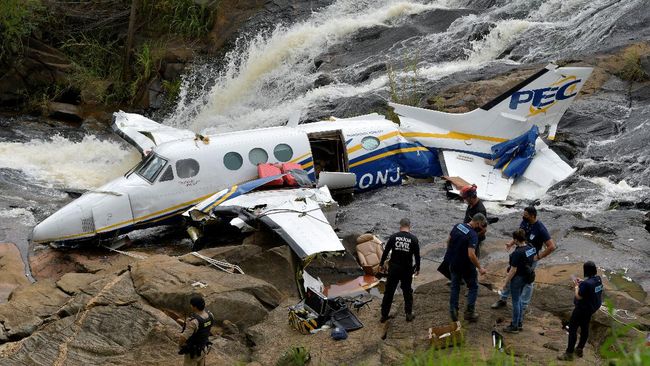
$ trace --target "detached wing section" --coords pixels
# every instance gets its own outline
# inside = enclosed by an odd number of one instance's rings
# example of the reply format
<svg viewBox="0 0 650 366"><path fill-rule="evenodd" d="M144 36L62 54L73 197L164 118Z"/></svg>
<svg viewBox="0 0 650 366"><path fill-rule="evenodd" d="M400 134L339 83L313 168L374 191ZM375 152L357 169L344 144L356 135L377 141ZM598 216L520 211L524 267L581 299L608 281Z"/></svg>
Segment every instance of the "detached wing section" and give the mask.
<svg viewBox="0 0 650 366"><path fill-rule="evenodd" d="M120 136L140 150L143 155L154 147L162 143L170 141L188 138L193 138L196 136L194 132L188 130L178 129L163 125L138 114L119 112L114 113L112 127L115 132Z"/></svg>
<svg viewBox="0 0 650 366"><path fill-rule="evenodd" d="M282 238L301 259L323 252L336 252L345 250L323 211L323 207L335 209L336 203L332 198L327 187L315 188L297 188L276 190L250 191L275 178L270 177L253 181L221 191L187 211L184 215L200 220L202 216L209 212L211 216L224 216L229 217L238 216L230 222L238 226L244 223L252 226L256 220L276 233Z"/></svg>

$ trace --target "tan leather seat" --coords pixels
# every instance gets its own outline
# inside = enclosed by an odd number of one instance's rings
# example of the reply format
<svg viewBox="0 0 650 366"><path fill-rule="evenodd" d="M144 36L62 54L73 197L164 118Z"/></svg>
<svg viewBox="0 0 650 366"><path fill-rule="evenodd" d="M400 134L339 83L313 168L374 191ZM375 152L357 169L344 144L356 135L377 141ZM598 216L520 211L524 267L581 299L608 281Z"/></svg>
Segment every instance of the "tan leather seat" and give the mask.
<svg viewBox="0 0 650 366"><path fill-rule="evenodd" d="M379 266L383 252L383 249L381 245L381 241L375 236L369 233L361 235L357 239L357 244L356 248L358 259L366 274L373 275L379 271Z"/></svg>

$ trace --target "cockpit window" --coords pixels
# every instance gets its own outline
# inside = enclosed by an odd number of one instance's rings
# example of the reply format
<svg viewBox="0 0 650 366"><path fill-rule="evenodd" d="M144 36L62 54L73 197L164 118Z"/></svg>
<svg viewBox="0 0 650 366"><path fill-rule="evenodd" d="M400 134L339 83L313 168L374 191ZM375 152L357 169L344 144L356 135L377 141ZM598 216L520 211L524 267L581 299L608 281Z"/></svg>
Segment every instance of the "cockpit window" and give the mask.
<svg viewBox="0 0 650 366"><path fill-rule="evenodd" d="M159 182L168 181L170 181L174 179L174 175L173 172L172 167L170 164L162 175L159 181Z"/></svg>
<svg viewBox="0 0 650 366"><path fill-rule="evenodd" d="M151 183L154 181L163 168L167 164L167 160L157 155L153 154L151 157L146 160L144 164L139 167L136 172L140 176Z"/></svg>
<svg viewBox="0 0 650 366"><path fill-rule="evenodd" d="M184 159L176 161L176 171L179 178L189 178L193 177L197 175L199 171L199 164L196 160L192 159Z"/></svg>

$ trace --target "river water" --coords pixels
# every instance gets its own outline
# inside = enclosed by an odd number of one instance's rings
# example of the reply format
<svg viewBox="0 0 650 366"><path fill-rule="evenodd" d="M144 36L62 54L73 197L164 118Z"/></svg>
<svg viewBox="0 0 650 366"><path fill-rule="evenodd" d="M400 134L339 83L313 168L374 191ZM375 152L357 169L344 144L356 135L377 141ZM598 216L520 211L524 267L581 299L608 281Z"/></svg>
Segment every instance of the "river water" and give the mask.
<svg viewBox="0 0 650 366"><path fill-rule="evenodd" d="M487 77L533 64L542 66L551 60L588 59L594 54L650 38L650 23L645 0L511 0L452 0L428 1L341 0L337 1L315 1L311 11L279 24L269 17L246 24L224 59L199 61L184 76L179 102L172 111L156 118L168 125L205 133L220 132L284 124L294 111L301 111L306 122L334 115L344 117L379 111L390 97L389 68L405 94L430 96L452 84ZM541 201L541 217L561 246L551 262L573 261L597 258L603 267L624 272L649 290L650 274L644 266L650 256L649 235L643 227L643 202L650 204L650 153L646 142L650 136L650 104L647 90L631 90L627 84L613 77L598 93L575 102L560 123L560 132L576 153L568 157L579 172L553 189ZM88 190L124 173L140 159L136 151L109 132L22 116L0 117L0 242L16 242L26 258L28 234L33 226L73 198L69 191ZM354 203L342 209L341 228L342 234L375 228L380 235L387 235L395 228L388 223L399 213L414 216L426 243L440 243L445 237L450 226L462 216L463 204L446 198L439 183L417 183L358 196ZM522 203L514 208L489 207L503 219L491 230L496 238L505 238L518 223ZM315 88L315 80L329 79L329 84ZM608 210L613 202L618 209ZM430 255L440 255L439 248Z"/></svg>

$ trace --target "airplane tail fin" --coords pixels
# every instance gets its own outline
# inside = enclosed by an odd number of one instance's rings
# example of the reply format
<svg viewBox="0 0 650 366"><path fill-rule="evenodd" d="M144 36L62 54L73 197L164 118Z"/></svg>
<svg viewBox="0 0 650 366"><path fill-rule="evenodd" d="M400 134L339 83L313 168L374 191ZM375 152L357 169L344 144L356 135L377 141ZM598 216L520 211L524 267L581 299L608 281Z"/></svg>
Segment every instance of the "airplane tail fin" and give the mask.
<svg viewBox="0 0 650 366"><path fill-rule="evenodd" d="M590 75L593 69L589 67L558 67L552 63L496 98L482 106L480 109L495 114L499 114L507 119L535 124L542 130L549 126L548 137L552 140L555 136L558 122L577 95Z"/></svg>
<svg viewBox="0 0 650 366"><path fill-rule="evenodd" d="M466 136L482 138L487 141L498 142L514 138L529 130L533 125L537 125L541 132L549 125L548 136L550 140L554 139L558 122L577 95L592 72L592 67L558 67L551 63L544 68L501 95L477 109L466 113L454 114L391 103L396 113L408 120L415 120L422 124L418 127L430 126Z"/></svg>

